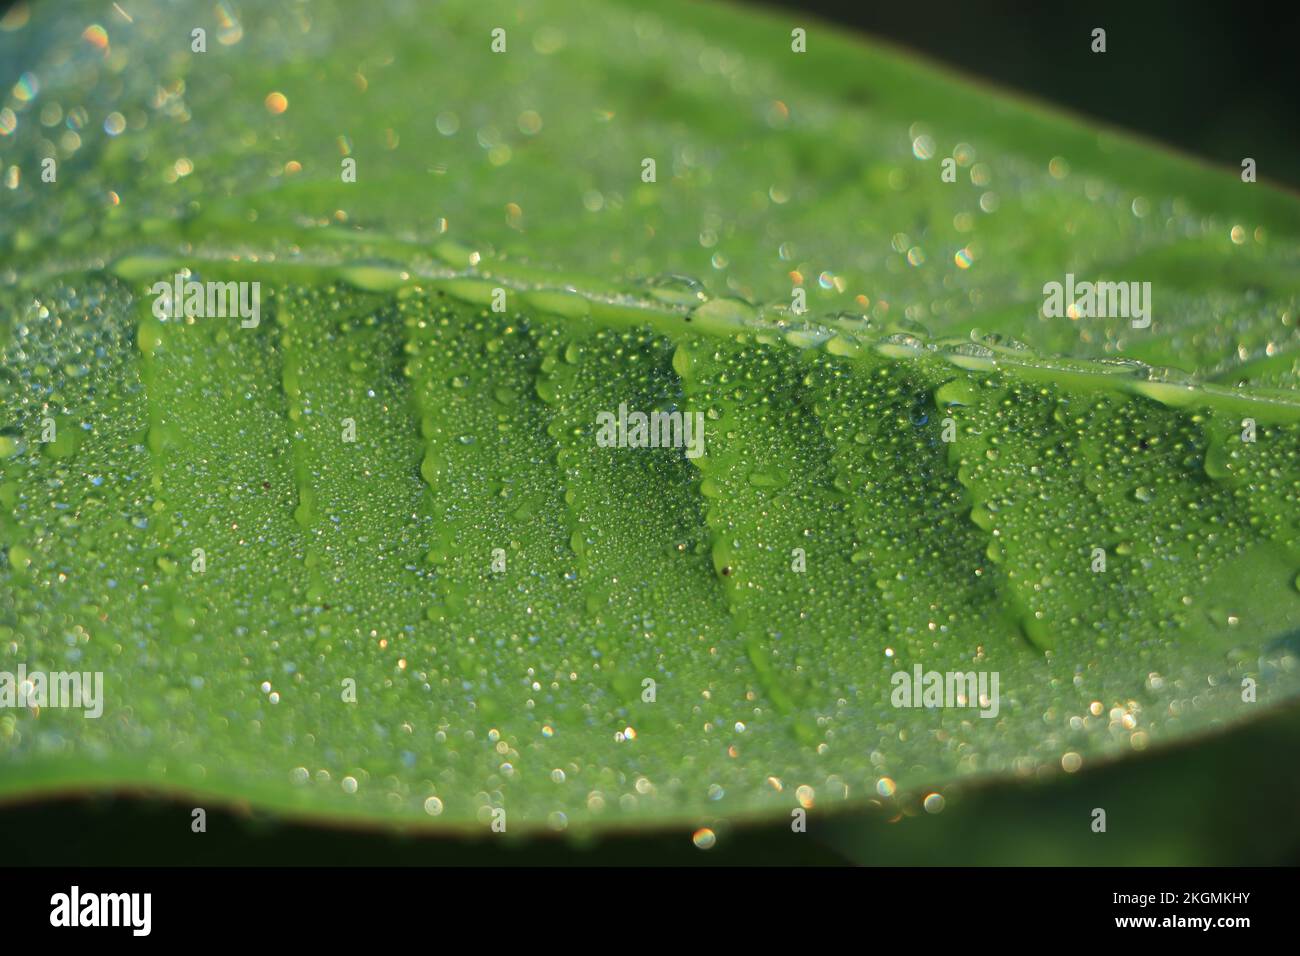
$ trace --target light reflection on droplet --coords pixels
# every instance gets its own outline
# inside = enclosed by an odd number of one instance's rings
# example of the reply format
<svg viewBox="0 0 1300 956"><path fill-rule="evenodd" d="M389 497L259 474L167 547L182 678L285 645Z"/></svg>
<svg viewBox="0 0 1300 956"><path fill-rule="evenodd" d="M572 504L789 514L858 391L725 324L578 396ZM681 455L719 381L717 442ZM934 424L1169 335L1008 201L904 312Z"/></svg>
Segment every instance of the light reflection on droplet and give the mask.
<svg viewBox="0 0 1300 956"><path fill-rule="evenodd" d="M93 24L86 27L82 34L82 38L96 48L107 52L109 47L109 39L106 31L100 24Z"/></svg>
<svg viewBox="0 0 1300 956"><path fill-rule="evenodd" d="M517 121L517 125L520 132L526 135L535 135L540 132L543 126L543 120L539 113L533 110L527 110L519 114Z"/></svg>
<svg viewBox="0 0 1300 956"><path fill-rule="evenodd" d="M17 100L24 103L29 102L39 93L40 84L36 76L30 72L24 72L12 88L12 96Z"/></svg>

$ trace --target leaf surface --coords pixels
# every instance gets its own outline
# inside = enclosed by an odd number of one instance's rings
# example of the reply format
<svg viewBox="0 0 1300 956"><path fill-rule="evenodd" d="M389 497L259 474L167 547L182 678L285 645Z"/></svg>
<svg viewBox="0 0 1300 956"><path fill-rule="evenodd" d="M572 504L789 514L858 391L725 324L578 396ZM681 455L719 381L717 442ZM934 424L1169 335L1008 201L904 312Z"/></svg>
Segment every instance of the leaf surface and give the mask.
<svg viewBox="0 0 1300 956"><path fill-rule="evenodd" d="M1297 199L1000 95L816 25L721 6L389 4L366 18L327 8L258 7L222 24L203 6L139 4L131 23L42 6L0 41L12 121L0 143L3 379L0 383L0 663L105 674L104 716L46 707L0 713L0 793L29 794L66 786L147 785L355 821L482 828L503 807L514 830L724 820L898 797L985 776L1030 777L1168 743L1297 696L1300 398L1296 395ZM203 282L260 282L262 320L158 321L149 289L184 269ZM1042 285L1065 277L1152 282L1153 322L1044 316ZM705 453L599 446L596 420L621 408L703 415ZM997 707L895 707L895 674L996 673ZM811 26L807 54L789 50L794 25ZM208 53L189 52L193 27L209 29ZM39 178L44 156L58 159L56 183ZM791 311L793 287L807 291L808 314ZM957 183L940 180L942 158L956 159ZM489 50L496 26L507 29L507 52Z"/></svg>

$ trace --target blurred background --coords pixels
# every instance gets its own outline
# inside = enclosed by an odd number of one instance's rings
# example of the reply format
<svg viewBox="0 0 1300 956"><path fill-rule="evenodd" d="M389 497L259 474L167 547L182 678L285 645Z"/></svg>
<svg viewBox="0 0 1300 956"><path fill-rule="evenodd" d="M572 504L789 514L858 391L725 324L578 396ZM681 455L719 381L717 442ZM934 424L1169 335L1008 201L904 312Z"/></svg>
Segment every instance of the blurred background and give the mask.
<svg viewBox="0 0 1300 956"><path fill-rule="evenodd" d="M1096 121L1121 128L1239 172L1242 157L1256 158L1260 177L1296 190L1300 185L1300 106L1297 101L1295 40L1300 33L1300 7L1286 4L1263 10L1220 0L1067 3L1026 0L912 0L906 3L833 0L763 3L764 7L808 14L880 38L946 65ZM1107 50L1103 59L1090 51L1091 33L1096 26L1107 30Z"/></svg>

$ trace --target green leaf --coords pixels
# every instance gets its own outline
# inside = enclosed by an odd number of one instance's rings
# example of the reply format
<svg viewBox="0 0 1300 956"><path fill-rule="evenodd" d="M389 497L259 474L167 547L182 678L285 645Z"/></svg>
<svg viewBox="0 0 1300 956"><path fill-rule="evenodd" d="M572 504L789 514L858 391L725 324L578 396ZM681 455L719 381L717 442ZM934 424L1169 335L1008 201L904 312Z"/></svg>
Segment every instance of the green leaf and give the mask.
<svg viewBox="0 0 1300 956"><path fill-rule="evenodd" d="M1300 693L1300 506L1295 197L994 93L802 18L693 4L513 6L389 4L381 15L252 7L220 23L206 5L137 4L131 20L45 5L0 38L9 96L0 131L1 299L0 670L103 672L104 715L50 707L0 712L0 795L119 784L191 792L304 815L482 829L504 807L511 831L780 818L796 807L886 804L963 781L1069 771L1243 720ZM158 320L151 288L184 270L202 282L260 282L260 319ZM1066 277L1152 283L1153 320L1044 317L1042 287ZM596 422L619 409L702 414L705 449L601 447ZM996 673L996 709L894 707L895 674ZM792 27L808 28L808 53L791 52ZM191 53L193 28L208 30L208 52ZM809 315L791 311L794 286L806 290ZM507 52L491 52L493 28L507 29ZM957 183L941 181L942 158L956 159Z"/></svg>

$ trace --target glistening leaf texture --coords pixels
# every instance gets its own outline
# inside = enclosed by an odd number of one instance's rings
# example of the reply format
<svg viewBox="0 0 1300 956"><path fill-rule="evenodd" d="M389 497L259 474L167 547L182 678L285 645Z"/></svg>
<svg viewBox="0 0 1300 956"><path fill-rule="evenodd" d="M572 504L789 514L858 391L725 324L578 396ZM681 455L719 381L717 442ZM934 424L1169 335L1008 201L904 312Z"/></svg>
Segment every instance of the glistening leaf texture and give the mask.
<svg viewBox="0 0 1300 956"><path fill-rule="evenodd" d="M0 794L123 784L182 791L341 820L480 829L502 808L512 831L776 818L795 808L897 803L962 781L1071 771L1245 719L1296 696L1300 598L1297 199L1021 102L794 15L697 4L393 2L371 6L131 4L130 19L97 4L42 5L6 19L0 37L6 112L0 115L0 350L0 669L104 672L104 716L54 708L0 711ZM260 282L262 321L157 319L150 287L183 271L202 281ZM1152 283L1153 321L1044 316L1041 288L1066 276ZM599 446L596 415L620 408L703 413L706 453ZM893 707L891 675L921 669L999 674L998 711ZM808 30L807 53L791 50L792 28Z"/></svg>

